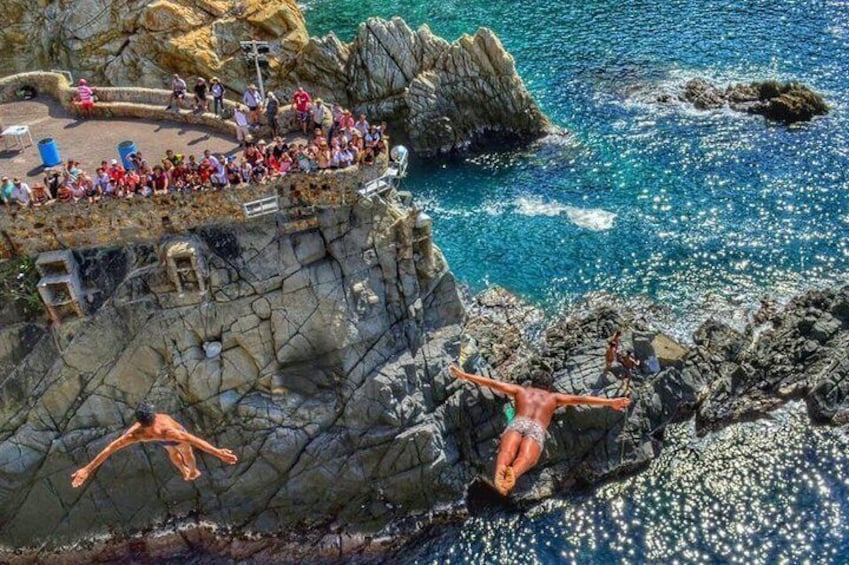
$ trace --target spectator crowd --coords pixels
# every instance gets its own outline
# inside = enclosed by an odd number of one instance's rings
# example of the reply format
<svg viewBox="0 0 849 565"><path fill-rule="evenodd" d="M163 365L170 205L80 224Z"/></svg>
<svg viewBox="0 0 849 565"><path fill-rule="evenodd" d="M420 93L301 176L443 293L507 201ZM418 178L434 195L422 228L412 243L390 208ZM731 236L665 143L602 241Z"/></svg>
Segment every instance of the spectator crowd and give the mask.
<svg viewBox="0 0 849 565"><path fill-rule="evenodd" d="M110 198L131 198L224 189L241 185L261 184L293 172L309 173L321 170L373 165L377 156L387 150L386 124L370 124L363 114L357 119L339 105L327 105L320 99L314 100L299 86L291 99L296 123L290 124L307 138L287 143L279 134L279 102L273 91L261 98L254 85L250 85L234 111L240 148L225 154L206 150L200 155L184 155L168 149L160 159L150 161L139 151L128 156L127 168L118 159L102 160L92 173L83 169L79 161L71 158L61 166L46 168L42 179L31 187L19 178L2 177L0 181L0 204L8 206L39 206L60 202L97 201ZM213 111L221 116L224 92L217 77L212 79L210 90L203 78L198 78L194 91L195 111L208 111L207 92L213 96ZM185 98L186 84L178 75L174 75L169 108ZM253 137L262 128L262 115L272 134L270 143ZM87 114L91 110L90 101L91 89L81 80L81 97L85 98Z"/></svg>

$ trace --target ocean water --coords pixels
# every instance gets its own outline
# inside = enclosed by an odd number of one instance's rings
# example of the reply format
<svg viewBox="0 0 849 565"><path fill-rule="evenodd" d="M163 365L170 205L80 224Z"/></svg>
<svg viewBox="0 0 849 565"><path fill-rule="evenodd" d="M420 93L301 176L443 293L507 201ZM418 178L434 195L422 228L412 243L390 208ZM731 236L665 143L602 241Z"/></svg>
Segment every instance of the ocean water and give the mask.
<svg viewBox="0 0 849 565"><path fill-rule="evenodd" d="M484 26L494 29L515 58L517 68L545 112L571 136L546 139L525 148L438 160L414 160L406 186L433 217L435 238L459 279L475 291L498 283L552 312L603 292L628 301L658 303L667 330L684 337L709 314L741 322L762 295L784 299L807 288L848 281L849 264L849 1L586 1L581 2L446 0L440 2L351 0L312 0L304 4L311 34L333 32L348 41L366 16L402 16L414 27L425 23L449 40ZM585 499L556 501L530 512L470 519L410 548L405 560L420 562L632 562L849 563L844 441L833 432L809 428L798 408L766 423L748 424L699 441L683 425L673 434L663 458L638 477L604 487ZM728 111L700 112L686 106L654 104L658 92L678 92L686 80L699 75L721 85L767 79L802 81L823 94L832 108L830 115L791 127Z"/></svg>

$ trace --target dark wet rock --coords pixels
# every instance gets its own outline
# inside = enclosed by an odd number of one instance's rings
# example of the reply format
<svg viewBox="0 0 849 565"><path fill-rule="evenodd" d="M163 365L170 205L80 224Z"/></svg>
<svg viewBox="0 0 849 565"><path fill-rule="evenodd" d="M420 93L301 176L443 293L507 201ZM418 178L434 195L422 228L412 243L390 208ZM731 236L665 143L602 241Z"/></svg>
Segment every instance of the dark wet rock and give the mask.
<svg viewBox="0 0 849 565"><path fill-rule="evenodd" d="M692 104L696 109L707 110L717 109L727 106L736 111L763 115L772 120L788 123L811 120L814 116L828 114L829 108L823 97L806 86L795 82L781 83L775 81L755 82L748 84L735 84L722 89L701 78L693 78L685 84L682 98Z"/></svg>
<svg viewBox="0 0 849 565"><path fill-rule="evenodd" d="M689 81L685 84L684 98L693 104L697 109L704 110L720 108L727 104L727 99L722 91L704 79L697 78Z"/></svg>

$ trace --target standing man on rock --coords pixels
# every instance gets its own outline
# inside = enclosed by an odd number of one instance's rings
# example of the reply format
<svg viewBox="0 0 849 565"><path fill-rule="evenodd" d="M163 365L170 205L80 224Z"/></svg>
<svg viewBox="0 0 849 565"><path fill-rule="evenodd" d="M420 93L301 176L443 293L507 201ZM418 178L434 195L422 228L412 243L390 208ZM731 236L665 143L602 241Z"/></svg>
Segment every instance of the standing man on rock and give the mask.
<svg viewBox="0 0 849 565"><path fill-rule="evenodd" d="M524 387L462 372L459 368L452 366L448 368L454 377L469 381L515 398L516 406L516 415L502 434L496 461L494 484L499 493L505 496L513 489L518 478L534 466L541 455L548 427L557 407L579 405L604 406L623 412L630 404L630 399L622 397L612 399L599 397L566 395L550 391L551 380L536 379L533 387Z"/></svg>
<svg viewBox="0 0 849 565"><path fill-rule="evenodd" d="M183 426L166 414L156 413L152 403L145 402L140 404L135 413L137 420L127 431L101 451L92 461L72 474L72 487L79 488L101 464L116 451L133 444L141 442L160 442L167 452L172 462L180 471L185 481L195 481L202 473L198 470L192 447L195 447L210 454L231 465L239 462L237 457L230 449L220 449L187 432Z"/></svg>
<svg viewBox="0 0 849 565"><path fill-rule="evenodd" d="M302 132L306 135L310 117L310 112L312 100L310 95L299 85L293 95L292 102L292 106L296 113L296 116L301 126Z"/></svg>

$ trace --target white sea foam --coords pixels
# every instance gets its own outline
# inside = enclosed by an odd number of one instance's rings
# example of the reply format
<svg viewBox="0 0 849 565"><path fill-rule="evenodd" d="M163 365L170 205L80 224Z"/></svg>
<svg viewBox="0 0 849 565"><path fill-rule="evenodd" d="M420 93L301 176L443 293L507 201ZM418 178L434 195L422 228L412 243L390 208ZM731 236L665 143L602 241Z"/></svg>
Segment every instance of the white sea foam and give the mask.
<svg viewBox="0 0 849 565"><path fill-rule="evenodd" d="M565 214L571 222L582 228L594 231L603 231L611 229L617 214L598 208L582 208L566 205L556 202L546 202L539 198L519 197L515 202L516 211L521 215L530 216L558 216Z"/></svg>

